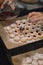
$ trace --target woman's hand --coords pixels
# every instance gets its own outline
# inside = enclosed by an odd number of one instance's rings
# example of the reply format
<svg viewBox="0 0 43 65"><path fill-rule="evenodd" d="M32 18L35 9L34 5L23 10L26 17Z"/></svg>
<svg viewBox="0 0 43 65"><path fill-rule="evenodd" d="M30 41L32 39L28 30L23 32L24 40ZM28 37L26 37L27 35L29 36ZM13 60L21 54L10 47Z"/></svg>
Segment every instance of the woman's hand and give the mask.
<svg viewBox="0 0 43 65"><path fill-rule="evenodd" d="M43 14L39 12L32 12L31 14L30 12L28 16L29 18L32 23L36 22L37 24L37 22L40 23L40 20L42 24L43 22Z"/></svg>
<svg viewBox="0 0 43 65"><path fill-rule="evenodd" d="M14 4L11 4L15 1L11 0L4 0L3 4L1 5L1 9L4 9L5 4L8 2L8 3L12 9L13 11L15 8Z"/></svg>

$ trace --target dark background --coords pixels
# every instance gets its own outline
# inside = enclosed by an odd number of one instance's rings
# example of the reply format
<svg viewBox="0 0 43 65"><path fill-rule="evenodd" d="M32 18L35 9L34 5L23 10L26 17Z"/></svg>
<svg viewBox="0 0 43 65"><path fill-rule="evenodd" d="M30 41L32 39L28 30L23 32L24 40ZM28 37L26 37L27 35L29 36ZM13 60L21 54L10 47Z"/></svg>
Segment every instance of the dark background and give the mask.
<svg viewBox="0 0 43 65"><path fill-rule="evenodd" d="M0 65L11 65L6 54L6 50L5 52L3 45L3 42L0 36ZM43 12L43 8L37 8L39 9L34 9L30 11L29 10L25 10L25 9L20 12L22 13L18 15L21 16L28 14L30 12L35 11L39 12Z"/></svg>

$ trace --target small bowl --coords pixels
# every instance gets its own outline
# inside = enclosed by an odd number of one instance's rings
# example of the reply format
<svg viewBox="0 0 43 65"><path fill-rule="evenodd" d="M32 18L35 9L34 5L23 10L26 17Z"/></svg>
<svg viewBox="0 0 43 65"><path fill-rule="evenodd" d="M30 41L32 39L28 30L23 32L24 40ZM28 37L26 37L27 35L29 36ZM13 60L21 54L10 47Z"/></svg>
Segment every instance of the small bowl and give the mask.
<svg viewBox="0 0 43 65"><path fill-rule="evenodd" d="M11 20L16 18L20 13L20 9L19 8L15 8L15 10L14 11L10 10L5 10L0 13L0 18L1 22L3 20Z"/></svg>

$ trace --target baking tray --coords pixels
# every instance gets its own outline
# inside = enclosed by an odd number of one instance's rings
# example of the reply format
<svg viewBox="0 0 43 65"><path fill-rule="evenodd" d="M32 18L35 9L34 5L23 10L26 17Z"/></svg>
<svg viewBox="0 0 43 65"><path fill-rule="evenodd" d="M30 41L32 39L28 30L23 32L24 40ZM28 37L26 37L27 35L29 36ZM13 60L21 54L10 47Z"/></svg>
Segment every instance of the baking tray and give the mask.
<svg viewBox="0 0 43 65"><path fill-rule="evenodd" d="M15 56L11 56L11 58L13 65L22 65L22 63L21 63L23 59L23 58L31 56L35 54L36 53L38 53L43 54L43 48L39 48L41 49L34 50L23 54L20 54Z"/></svg>
<svg viewBox="0 0 43 65"><path fill-rule="evenodd" d="M4 21L0 21L0 35L7 49L10 49L8 50L15 48L25 45L26 45L30 43L20 44L15 44L9 41L8 41L6 33L3 28L3 27L11 24L15 21L19 19L26 19L27 17L27 15L19 18L17 18L10 20ZM43 40L43 36L41 39L38 39L34 41L30 42L31 43L33 44L33 42L37 42L38 41Z"/></svg>

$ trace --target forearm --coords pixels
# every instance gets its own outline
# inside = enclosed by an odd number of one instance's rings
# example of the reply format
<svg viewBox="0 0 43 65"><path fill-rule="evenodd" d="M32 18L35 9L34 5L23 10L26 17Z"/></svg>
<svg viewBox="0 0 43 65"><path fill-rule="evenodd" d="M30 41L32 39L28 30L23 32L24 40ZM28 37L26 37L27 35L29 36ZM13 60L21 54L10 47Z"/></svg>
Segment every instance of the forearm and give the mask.
<svg viewBox="0 0 43 65"><path fill-rule="evenodd" d="M1 6L1 9L4 9L6 2L12 9L13 11L15 8L13 0L3 0L3 2Z"/></svg>
<svg viewBox="0 0 43 65"><path fill-rule="evenodd" d="M3 2L1 6L1 9L3 9L5 5L5 3L9 0L3 0Z"/></svg>

